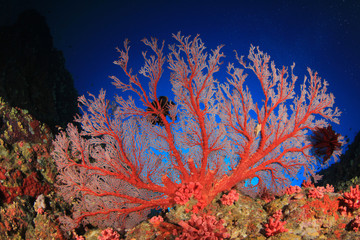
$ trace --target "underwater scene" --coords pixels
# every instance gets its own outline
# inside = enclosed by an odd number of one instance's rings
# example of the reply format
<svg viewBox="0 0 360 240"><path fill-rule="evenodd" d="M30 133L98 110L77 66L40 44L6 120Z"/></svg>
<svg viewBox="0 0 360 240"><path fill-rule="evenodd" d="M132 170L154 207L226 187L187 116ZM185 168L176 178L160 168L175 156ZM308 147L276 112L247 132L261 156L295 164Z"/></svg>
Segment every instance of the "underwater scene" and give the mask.
<svg viewBox="0 0 360 240"><path fill-rule="evenodd" d="M257 0L253 1L167 1L163 0L149 1L34 1L17 0L3 2L0 7L0 240L17 239L134 240L159 239L169 240L274 239L360 239L360 93L360 62L357 57L360 53L360 2L354 0L314 1Z"/></svg>

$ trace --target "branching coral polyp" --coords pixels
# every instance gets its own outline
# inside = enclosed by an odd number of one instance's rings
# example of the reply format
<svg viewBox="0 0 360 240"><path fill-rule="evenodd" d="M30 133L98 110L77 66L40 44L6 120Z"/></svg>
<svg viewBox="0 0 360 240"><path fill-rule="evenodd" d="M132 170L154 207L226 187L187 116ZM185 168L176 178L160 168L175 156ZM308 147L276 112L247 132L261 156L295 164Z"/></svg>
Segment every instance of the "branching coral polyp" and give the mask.
<svg viewBox="0 0 360 240"><path fill-rule="evenodd" d="M169 46L170 55L164 56L164 42L160 45L156 39L144 39L143 43L152 50L153 55L143 54L145 63L139 72L140 77L129 68L129 41L124 41L124 49L118 49L120 56L114 63L122 68L126 82L112 75L113 84L122 91L129 91L137 95L143 106L138 107L133 98L124 99L122 95L116 97L117 107L111 107L102 90L97 98L92 94L88 100L83 96L79 98L84 114L76 119L82 126L81 133L74 125L69 125L66 131L57 136L53 156L60 172L58 180L59 192L69 201L76 199L75 225L83 221L106 227L130 227L148 214L150 209L158 207L165 208L173 206L181 196L186 200L192 197L201 203L196 206L200 209L208 204L221 192L228 191L237 184L255 194L265 189L277 192L290 184L289 177L295 177L302 167L307 175L311 175L317 159L310 155L311 142L305 137L308 131L327 126L327 120L338 123L339 109L333 109L334 97L326 92L328 83L309 69L309 77L304 80L299 94L294 93L297 78L293 73L294 64L289 71L286 67L278 69L267 54L252 46L248 54L249 64L236 54L239 66L229 63L227 67L228 82L219 82L215 77L224 56L221 45L210 52L206 52L204 44L198 36L194 38L184 37L179 33L174 36L176 44ZM174 104L169 104L164 111L158 95L162 75L166 64L171 73L170 78L173 88ZM250 93L244 82L248 74L244 71L253 72L260 83L259 88L263 94L263 101L258 104L254 102ZM259 181L256 186L247 186L243 182L257 177ZM154 115L161 124L151 124ZM189 192L189 186L199 186L194 192ZM148 91L143 82L143 78L149 80Z"/></svg>

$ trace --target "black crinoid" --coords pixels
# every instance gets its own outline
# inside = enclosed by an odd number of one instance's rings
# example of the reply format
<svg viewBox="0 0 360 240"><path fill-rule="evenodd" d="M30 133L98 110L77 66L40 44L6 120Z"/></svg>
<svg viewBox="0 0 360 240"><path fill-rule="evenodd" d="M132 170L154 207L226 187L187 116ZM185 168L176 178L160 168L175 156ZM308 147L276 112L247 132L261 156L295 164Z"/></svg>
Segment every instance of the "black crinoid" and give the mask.
<svg viewBox="0 0 360 240"><path fill-rule="evenodd" d="M167 98L169 97L164 96L160 96L158 99L159 105L160 103L160 108L163 114L163 115L171 117L170 116L170 108L176 104L172 101ZM164 124L162 120L161 119L160 114L158 114L152 113L150 119L149 117L150 122L154 125L164 126ZM158 108L158 106L156 101L153 101L151 104L156 108ZM149 112L153 112L152 108L148 107L146 110ZM175 119L176 121L176 116Z"/></svg>
<svg viewBox="0 0 360 240"><path fill-rule="evenodd" d="M310 140L312 145L314 149L314 152L317 157L321 159L322 157L323 163L324 163L329 160L332 155L333 155L334 151L340 150L340 149L342 145L339 139L340 134L334 132L331 125L326 126L328 127L317 128L313 131L313 135L310 136Z"/></svg>

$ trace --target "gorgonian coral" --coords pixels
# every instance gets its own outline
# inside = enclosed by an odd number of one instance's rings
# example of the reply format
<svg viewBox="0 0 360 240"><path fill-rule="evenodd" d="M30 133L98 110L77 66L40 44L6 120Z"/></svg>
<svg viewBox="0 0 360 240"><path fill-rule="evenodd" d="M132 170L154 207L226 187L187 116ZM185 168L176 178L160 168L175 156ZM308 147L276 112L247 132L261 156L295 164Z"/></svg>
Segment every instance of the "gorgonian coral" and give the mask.
<svg viewBox="0 0 360 240"><path fill-rule="evenodd" d="M224 55L221 51L222 45L208 52L199 36L186 37L179 34L173 35L175 43L169 46L169 53L165 54L164 44L153 38L142 42L152 50L150 57L143 53L145 62L138 75L131 70L129 62L129 41L125 39L123 48L118 50L120 57L115 63L121 67L124 77L111 76L114 85L122 91L127 91L138 96L138 103L130 95L127 99L124 94L116 97L116 106L112 106L105 96L105 91L101 91L98 97L90 94L90 98L80 97L79 101L83 114L74 120L81 125L82 130L71 124L56 137L52 155L58 167L58 191L68 203L77 200L73 215L59 219L69 230L81 224L91 223L96 226L128 229L147 217L152 208L166 209L177 204L186 204L187 211L200 212L221 193L237 186L252 197L266 192L273 194L281 191L290 185L291 180L302 170L307 177L313 176L318 161L308 151L313 147L307 136L308 131L326 126L331 122L339 123L340 112L334 105L334 96L326 91L328 83L320 78L317 73L308 69L308 76L301 86L301 91L295 91L297 76L293 74L294 66L277 68L268 55L254 46L250 47L248 62L236 53L237 65L229 63L227 67L228 78L220 81L217 76ZM254 100L245 81L250 71L258 78L263 97L261 103ZM167 98L158 95L162 82L162 74L168 68L170 72L170 79L174 96L174 104ZM258 179L257 183L252 184L252 179ZM150 120L162 120L157 123ZM315 116L322 118L315 121ZM149 81L145 87L144 80Z"/></svg>

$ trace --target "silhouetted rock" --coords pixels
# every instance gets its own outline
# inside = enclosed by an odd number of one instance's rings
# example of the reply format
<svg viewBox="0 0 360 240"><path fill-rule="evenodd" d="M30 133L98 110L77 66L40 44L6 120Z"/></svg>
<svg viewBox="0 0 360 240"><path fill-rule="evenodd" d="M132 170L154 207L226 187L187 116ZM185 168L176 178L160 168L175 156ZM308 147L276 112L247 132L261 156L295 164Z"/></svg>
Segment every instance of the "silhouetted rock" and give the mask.
<svg viewBox="0 0 360 240"><path fill-rule="evenodd" d="M360 131L355 137L353 142L347 146L348 148L345 153L340 156L340 161L335 163L326 169L322 170L317 174L323 175L323 178L317 184L322 185L330 184L334 186L337 191L347 191L350 187L360 183Z"/></svg>
<svg viewBox="0 0 360 240"><path fill-rule="evenodd" d="M77 93L74 87L72 76L65 68L65 61L62 52L54 48L52 37L44 17L34 10L28 10L20 14L16 23L10 26L0 26L0 96L12 106L16 106L27 110L37 119L47 124L53 129L58 125L63 126L73 120L73 116L77 111Z"/></svg>

